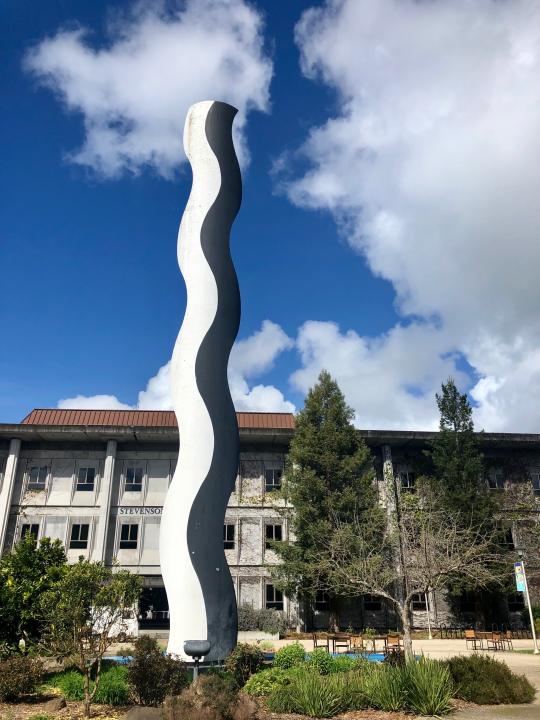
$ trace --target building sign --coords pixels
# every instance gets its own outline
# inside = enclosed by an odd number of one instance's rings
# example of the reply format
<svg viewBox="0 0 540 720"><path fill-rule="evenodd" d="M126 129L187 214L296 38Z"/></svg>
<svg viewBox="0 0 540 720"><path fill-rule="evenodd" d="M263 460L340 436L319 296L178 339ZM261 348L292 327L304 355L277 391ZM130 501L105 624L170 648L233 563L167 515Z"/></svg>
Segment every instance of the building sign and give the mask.
<svg viewBox="0 0 540 720"><path fill-rule="evenodd" d="M162 506L124 506L118 508L118 515L134 515L138 516L155 515L162 515Z"/></svg>
<svg viewBox="0 0 540 720"><path fill-rule="evenodd" d="M514 565L515 571L516 587L519 592L526 592L526 585L525 572L524 567L522 562L515 562Z"/></svg>

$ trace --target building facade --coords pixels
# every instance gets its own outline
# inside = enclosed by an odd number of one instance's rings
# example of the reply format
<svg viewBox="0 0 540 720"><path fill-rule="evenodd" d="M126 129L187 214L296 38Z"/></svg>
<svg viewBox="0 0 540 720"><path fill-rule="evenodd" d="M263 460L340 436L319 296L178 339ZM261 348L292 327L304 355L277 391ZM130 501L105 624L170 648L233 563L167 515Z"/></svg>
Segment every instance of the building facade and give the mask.
<svg viewBox="0 0 540 720"><path fill-rule="evenodd" d="M159 528L163 503L176 463L179 437L174 412L160 411L34 410L19 424L0 424L0 552L7 552L28 531L38 539L45 536L60 539L65 545L70 562L80 557L117 564L143 576L144 587L139 614L139 628L153 630L168 628L168 607L159 564ZM281 610L295 623L308 627L325 627L328 621L326 598L320 596L311 607L298 608L272 585L268 566L277 562L269 541L289 539L289 527L282 500L275 500L284 478L285 457L294 431L294 417L285 413L238 413L241 451L236 486L229 501L223 531L224 548L234 581L238 603ZM379 501L386 506L389 492L412 492L423 452L434 433L390 431L359 431L373 452ZM486 481L494 492L503 491L509 472L525 473L535 492L540 497L540 435L482 434L482 447L486 460ZM364 627L391 627L397 625L392 613L377 597L365 596L343 602L343 626ZM461 605L451 608L443 597L417 597L412 604L414 625L426 626L428 615L435 625L469 621L474 613L465 596ZM500 599L499 607L493 608L493 621L519 621L522 598L511 595Z"/></svg>

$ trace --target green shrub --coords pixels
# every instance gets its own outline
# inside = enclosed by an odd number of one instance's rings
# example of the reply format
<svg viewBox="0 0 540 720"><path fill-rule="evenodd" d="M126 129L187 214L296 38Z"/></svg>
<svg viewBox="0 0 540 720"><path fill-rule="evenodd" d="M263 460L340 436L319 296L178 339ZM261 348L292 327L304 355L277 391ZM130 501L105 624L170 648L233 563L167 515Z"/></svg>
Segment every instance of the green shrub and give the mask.
<svg viewBox="0 0 540 720"><path fill-rule="evenodd" d="M93 702L111 705L127 705L130 697L130 690L127 680L128 668L114 664L107 664L101 672L100 681ZM80 701L84 699L84 677L77 669L71 669L51 676L47 682L47 685L58 689L66 700L73 701ZM91 691L93 686L92 682Z"/></svg>
<svg viewBox="0 0 540 720"><path fill-rule="evenodd" d="M314 649L308 658L307 664L320 675L328 675L333 671L334 659L326 650L322 648Z"/></svg>
<svg viewBox="0 0 540 720"><path fill-rule="evenodd" d="M357 687L358 701L365 706L386 711L398 711L406 708L403 672L402 668L380 664L368 669L359 677L360 683Z"/></svg>
<svg viewBox="0 0 540 720"><path fill-rule="evenodd" d="M289 645L282 647L275 655L273 662L274 667L277 667L283 669L287 669L299 665L305 661L305 649L300 643L296 642Z"/></svg>
<svg viewBox="0 0 540 720"><path fill-rule="evenodd" d="M278 610L265 608L257 609L247 602L238 607L238 631L249 631L260 630L267 633L272 634L284 633L290 628L290 624L284 614Z"/></svg>
<svg viewBox="0 0 540 720"><path fill-rule="evenodd" d="M245 643L239 643L233 650L225 661L225 668L235 679L238 686L241 687L245 684L249 677L260 670L263 666L264 660L264 656L262 652L258 647Z"/></svg>
<svg viewBox="0 0 540 720"><path fill-rule="evenodd" d="M128 704L130 695L130 689L127 680L128 667L117 665L113 665L102 672L100 682L94 698L94 702L103 704L114 705L124 705Z"/></svg>
<svg viewBox="0 0 540 720"><path fill-rule="evenodd" d="M269 697L267 703L269 709L274 712L289 713L296 713L319 718L325 718L332 717L347 709L349 705L347 688L342 676L321 676L313 672L304 672L297 677L289 684L275 690Z"/></svg>
<svg viewBox="0 0 540 720"><path fill-rule="evenodd" d="M479 704L505 704L528 703L533 701L535 694L535 689L525 676L517 675L503 662L487 656L474 654L467 657L456 656L447 660L445 664L448 668L456 689L455 696L465 700Z"/></svg>
<svg viewBox="0 0 540 720"><path fill-rule="evenodd" d="M28 717L27 720L54 720L53 716L45 714L40 713L36 714L35 714Z"/></svg>
<svg viewBox="0 0 540 720"><path fill-rule="evenodd" d="M162 709L165 720L200 720L204 718L220 718L224 720L231 720L233 711L238 703L238 692L235 680L228 674L221 674L213 673L199 676L198 680L185 688L179 696L168 696Z"/></svg>
<svg viewBox="0 0 540 720"><path fill-rule="evenodd" d="M417 662L411 662L407 664L403 671L404 688L408 708L421 715L433 715L438 716L448 713L451 709L451 700L453 692L453 685L448 668L436 661L422 658Z"/></svg>
<svg viewBox="0 0 540 720"><path fill-rule="evenodd" d="M58 689L66 700L73 701L79 701L84 699L84 680L82 674L76 670L69 670L53 675L47 683Z"/></svg>
<svg viewBox="0 0 540 720"><path fill-rule="evenodd" d="M279 687L289 684L290 680L290 672L279 668L272 667L261 671L250 676L242 690L249 695L256 696L266 696Z"/></svg>
<svg viewBox="0 0 540 720"><path fill-rule="evenodd" d="M189 682L189 676L184 663L169 656L164 655L156 640L147 636L138 638L133 649L133 659L127 668L127 681L137 702L143 705L156 706L162 703L166 695L179 695Z"/></svg>
<svg viewBox="0 0 540 720"><path fill-rule="evenodd" d="M345 655L341 655L336 657L332 657L331 673L337 673L348 672L362 668L370 664L369 661L363 658L352 658Z"/></svg>
<svg viewBox="0 0 540 720"><path fill-rule="evenodd" d="M0 701L14 701L22 696L33 692L41 680L43 673L43 665L39 660L21 655L13 655L0 662Z"/></svg>

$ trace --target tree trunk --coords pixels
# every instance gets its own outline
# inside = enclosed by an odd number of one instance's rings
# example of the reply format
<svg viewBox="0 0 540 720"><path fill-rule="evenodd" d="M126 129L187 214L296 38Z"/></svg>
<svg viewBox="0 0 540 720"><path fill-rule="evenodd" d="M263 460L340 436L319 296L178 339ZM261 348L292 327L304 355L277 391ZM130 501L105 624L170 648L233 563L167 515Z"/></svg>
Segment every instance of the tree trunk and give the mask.
<svg viewBox="0 0 540 720"><path fill-rule="evenodd" d="M330 597L329 600L329 613L328 630L330 633L334 633L339 632L339 612L336 598Z"/></svg>
<svg viewBox="0 0 540 720"><path fill-rule="evenodd" d="M91 716L90 709L91 705L90 690L90 668L85 668L84 677L84 709L85 717L89 718Z"/></svg>
<svg viewBox="0 0 540 720"><path fill-rule="evenodd" d="M402 621L403 629L403 640L405 656L407 661L414 660L414 655L412 646L410 618L408 608L407 606L402 606L400 609Z"/></svg>

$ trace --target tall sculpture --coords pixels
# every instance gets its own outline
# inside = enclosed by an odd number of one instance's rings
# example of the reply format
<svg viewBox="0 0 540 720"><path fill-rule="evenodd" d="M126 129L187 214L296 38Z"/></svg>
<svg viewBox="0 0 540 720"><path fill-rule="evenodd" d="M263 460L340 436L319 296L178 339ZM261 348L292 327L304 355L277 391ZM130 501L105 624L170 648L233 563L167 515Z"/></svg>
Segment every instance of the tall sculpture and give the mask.
<svg viewBox="0 0 540 720"><path fill-rule="evenodd" d="M210 650L205 660L223 660L235 645L237 638L237 614L234 587L223 549L223 526L225 511L237 474L239 444L237 420L228 385L227 370L229 355L238 330L240 315L240 297L237 279L229 248L229 233L241 203L241 177L232 139L232 122L238 110L222 102L204 101L189 108L184 130L184 147L193 171L192 189L180 225L178 241L178 261L187 287L187 304L183 323L174 349L171 366L172 399L180 434L178 463L164 504L160 536L160 561L169 604L170 626L168 652L185 658L184 645L185 640L209 640Z"/></svg>

